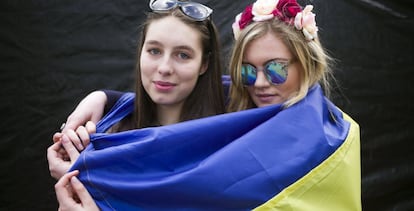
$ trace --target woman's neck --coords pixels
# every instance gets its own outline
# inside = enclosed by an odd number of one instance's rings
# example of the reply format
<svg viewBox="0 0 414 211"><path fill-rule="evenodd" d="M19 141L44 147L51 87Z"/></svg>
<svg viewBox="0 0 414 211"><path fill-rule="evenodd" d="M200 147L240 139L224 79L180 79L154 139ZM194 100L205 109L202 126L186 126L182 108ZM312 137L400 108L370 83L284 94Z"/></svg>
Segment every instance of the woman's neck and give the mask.
<svg viewBox="0 0 414 211"><path fill-rule="evenodd" d="M183 104L178 104L173 105L157 105L157 111L158 121L160 125L167 125L177 123L179 122L182 108Z"/></svg>

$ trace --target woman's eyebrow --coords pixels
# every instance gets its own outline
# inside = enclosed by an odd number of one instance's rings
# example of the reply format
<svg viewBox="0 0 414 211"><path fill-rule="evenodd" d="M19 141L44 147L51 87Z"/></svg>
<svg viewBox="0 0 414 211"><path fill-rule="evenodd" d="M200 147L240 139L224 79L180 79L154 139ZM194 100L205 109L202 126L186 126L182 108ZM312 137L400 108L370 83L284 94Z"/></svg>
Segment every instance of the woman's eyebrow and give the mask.
<svg viewBox="0 0 414 211"><path fill-rule="evenodd" d="M182 46L178 46L174 47L174 49L181 50L185 50L193 52L195 52L195 51L192 47L185 45L180 45Z"/></svg>

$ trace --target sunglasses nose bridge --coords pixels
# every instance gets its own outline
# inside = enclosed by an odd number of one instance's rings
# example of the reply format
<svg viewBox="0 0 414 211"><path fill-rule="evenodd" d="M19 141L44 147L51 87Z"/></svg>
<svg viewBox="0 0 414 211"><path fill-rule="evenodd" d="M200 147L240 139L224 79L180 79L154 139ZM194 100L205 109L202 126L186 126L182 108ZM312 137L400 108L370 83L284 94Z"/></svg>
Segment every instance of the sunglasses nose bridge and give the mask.
<svg viewBox="0 0 414 211"><path fill-rule="evenodd" d="M269 86L271 85L268 79L267 80L267 76L264 71L265 71L263 67L259 68L258 67L256 74L256 79L254 85L254 86L259 87Z"/></svg>

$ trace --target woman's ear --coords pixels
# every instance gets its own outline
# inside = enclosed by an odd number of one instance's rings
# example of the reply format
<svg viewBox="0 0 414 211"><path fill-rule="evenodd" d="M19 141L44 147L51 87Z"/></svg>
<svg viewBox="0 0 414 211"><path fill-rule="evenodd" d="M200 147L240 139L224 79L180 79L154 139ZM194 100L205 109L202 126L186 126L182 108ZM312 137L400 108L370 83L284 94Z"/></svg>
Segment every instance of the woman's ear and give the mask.
<svg viewBox="0 0 414 211"><path fill-rule="evenodd" d="M199 75L203 75L207 70L208 68L208 63L204 63L201 68L200 71Z"/></svg>
<svg viewBox="0 0 414 211"><path fill-rule="evenodd" d="M203 63L200 69L200 71L199 75L203 75L207 70L208 69L210 56L208 56Z"/></svg>

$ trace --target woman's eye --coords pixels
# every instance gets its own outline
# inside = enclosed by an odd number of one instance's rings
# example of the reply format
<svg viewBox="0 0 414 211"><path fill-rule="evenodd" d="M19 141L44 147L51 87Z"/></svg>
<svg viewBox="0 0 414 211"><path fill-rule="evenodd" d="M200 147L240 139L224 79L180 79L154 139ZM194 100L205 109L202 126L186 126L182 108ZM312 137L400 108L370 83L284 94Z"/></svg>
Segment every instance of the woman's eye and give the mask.
<svg viewBox="0 0 414 211"><path fill-rule="evenodd" d="M153 55L157 55L161 53L160 52L158 49L149 49L148 52Z"/></svg>
<svg viewBox="0 0 414 211"><path fill-rule="evenodd" d="M190 58L190 56L188 54L184 53L179 53L178 56L180 59L184 59L185 60Z"/></svg>

